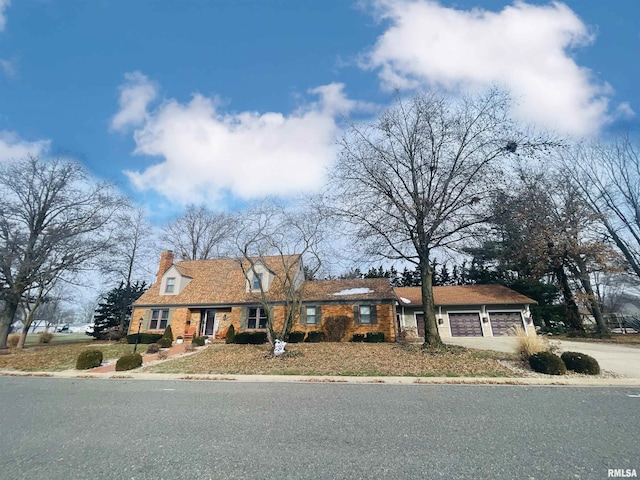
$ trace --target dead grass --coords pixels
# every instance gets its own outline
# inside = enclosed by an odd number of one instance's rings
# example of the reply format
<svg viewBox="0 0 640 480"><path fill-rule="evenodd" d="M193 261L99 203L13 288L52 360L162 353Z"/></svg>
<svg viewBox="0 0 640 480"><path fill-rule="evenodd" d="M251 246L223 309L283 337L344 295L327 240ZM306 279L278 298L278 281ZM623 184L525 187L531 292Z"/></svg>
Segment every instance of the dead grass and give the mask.
<svg viewBox="0 0 640 480"><path fill-rule="evenodd" d="M620 344L635 347L640 347L640 334L611 334L610 337L579 337L563 335L555 335L548 338L556 340L562 340L579 342L598 343L609 343Z"/></svg>
<svg viewBox="0 0 640 480"><path fill-rule="evenodd" d="M75 368L77 357L80 352L89 349L98 349L102 351L104 360L116 359L125 353L131 353L134 345L120 344L110 344L90 342L79 344L48 344L28 347L22 350L12 348L9 355L0 355L0 370L37 371L60 371Z"/></svg>
<svg viewBox="0 0 640 480"><path fill-rule="evenodd" d="M548 341L545 337L536 335L528 335L523 328L519 326L515 326L510 329L516 338L516 342L515 353L521 358L525 360L529 358L532 355L544 351L550 351L550 346Z"/></svg>
<svg viewBox="0 0 640 480"><path fill-rule="evenodd" d="M215 344L193 355L145 367L141 371L154 373L215 374L324 375L333 376L463 376L501 377L510 376L510 370L498 363L498 359L513 358L513 355L496 352L479 351L460 347L446 346L426 350L417 345L349 343L327 343L313 344L291 344L287 346L288 355L278 357L271 355L268 346L224 344Z"/></svg>

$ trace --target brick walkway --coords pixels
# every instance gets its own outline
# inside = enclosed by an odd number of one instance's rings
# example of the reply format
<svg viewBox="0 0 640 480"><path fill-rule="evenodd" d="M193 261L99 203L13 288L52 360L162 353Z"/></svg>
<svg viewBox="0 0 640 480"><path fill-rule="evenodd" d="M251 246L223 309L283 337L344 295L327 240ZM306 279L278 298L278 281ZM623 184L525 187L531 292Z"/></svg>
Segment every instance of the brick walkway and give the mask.
<svg viewBox="0 0 640 480"><path fill-rule="evenodd" d="M138 345L137 352L143 355L143 366L148 363L153 361L158 360L158 354L146 354L142 352L146 351L147 345ZM177 355L185 353L185 343L178 345L174 345L168 349L163 349L163 351L167 353L167 358ZM87 373L106 373L115 372L115 366L116 362L114 360L113 363L106 365L87 370Z"/></svg>

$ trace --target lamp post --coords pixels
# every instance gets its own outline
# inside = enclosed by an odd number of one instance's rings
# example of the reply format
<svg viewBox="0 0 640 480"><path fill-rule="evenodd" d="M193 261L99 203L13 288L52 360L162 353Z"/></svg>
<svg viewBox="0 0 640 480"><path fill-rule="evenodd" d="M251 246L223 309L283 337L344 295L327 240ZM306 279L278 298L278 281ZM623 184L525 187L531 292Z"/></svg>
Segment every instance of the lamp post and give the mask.
<svg viewBox="0 0 640 480"><path fill-rule="evenodd" d="M140 338L140 332L143 320L142 316L139 320L138 330L134 347L134 349L133 353L135 354L137 349L137 346L139 342Z"/></svg>

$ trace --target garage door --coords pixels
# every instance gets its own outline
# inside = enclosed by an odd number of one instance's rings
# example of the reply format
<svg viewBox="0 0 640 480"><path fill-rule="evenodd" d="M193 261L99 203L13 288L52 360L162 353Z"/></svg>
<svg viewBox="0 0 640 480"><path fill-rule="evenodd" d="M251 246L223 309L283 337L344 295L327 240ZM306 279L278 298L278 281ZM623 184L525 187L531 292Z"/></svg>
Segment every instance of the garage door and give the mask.
<svg viewBox="0 0 640 480"><path fill-rule="evenodd" d="M448 313L451 331L451 335L454 337L467 337L482 336L482 329L479 314L477 313Z"/></svg>
<svg viewBox="0 0 640 480"><path fill-rule="evenodd" d="M513 335L512 327L516 326L523 327L522 319L520 313L521 312L488 312L489 314L493 335L494 336Z"/></svg>

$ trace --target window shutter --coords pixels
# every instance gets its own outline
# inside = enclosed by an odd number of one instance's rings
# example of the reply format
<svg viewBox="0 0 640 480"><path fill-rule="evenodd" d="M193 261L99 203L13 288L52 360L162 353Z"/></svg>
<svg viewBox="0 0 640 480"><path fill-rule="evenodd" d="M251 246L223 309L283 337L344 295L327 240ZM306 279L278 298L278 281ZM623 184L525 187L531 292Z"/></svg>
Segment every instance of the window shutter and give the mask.
<svg viewBox="0 0 640 480"><path fill-rule="evenodd" d="M353 308L354 320L354 324L359 324L360 322L360 318L359 305L354 305Z"/></svg>
<svg viewBox="0 0 640 480"><path fill-rule="evenodd" d="M171 325L171 321L174 310L175 309L169 309L168 313L167 322L167 326L170 325Z"/></svg>
<svg viewBox="0 0 640 480"><path fill-rule="evenodd" d="M370 316L371 324L377 324L377 306L375 305L371 305L370 308Z"/></svg>
<svg viewBox="0 0 640 480"><path fill-rule="evenodd" d="M248 311L247 307L241 307L241 319L240 323L241 327L241 330L246 330L247 326L247 321Z"/></svg>
<svg viewBox="0 0 640 480"><path fill-rule="evenodd" d="M300 324L304 325L306 322L306 306L304 305L302 305L300 309L299 320Z"/></svg>
<svg viewBox="0 0 640 480"><path fill-rule="evenodd" d="M149 325L151 314L151 309L147 309L144 316L142 330L141 328L142 331L147 330L149 330Z"/></svg>
<svg viewBox="0 0 640 480"><path fill-rule="evenodd" d="M321 326L322 322L321 308L320 306L316 306L316 324Z"/></svg>

